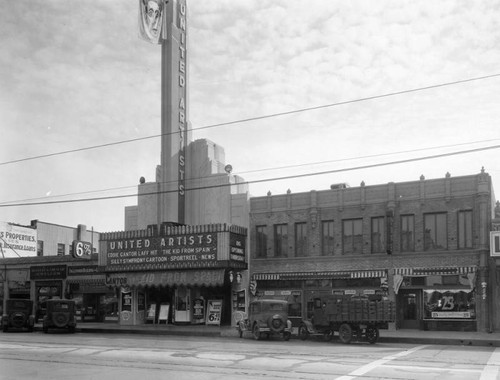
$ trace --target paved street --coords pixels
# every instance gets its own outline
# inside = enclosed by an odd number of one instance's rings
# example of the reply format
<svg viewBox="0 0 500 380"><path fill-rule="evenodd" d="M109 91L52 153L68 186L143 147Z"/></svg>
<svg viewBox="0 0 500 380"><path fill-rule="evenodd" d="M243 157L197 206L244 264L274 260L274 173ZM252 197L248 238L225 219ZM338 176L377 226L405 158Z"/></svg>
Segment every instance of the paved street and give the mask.
<svg viewBox="0 0 500 380"><path fill-rule="evenodd" d="M381 379L447 379L488 380L498 378L500 365L500 348L489 347L449 346L410 344L357 344L346 345L311 340L305 342L294 339L288 342L277 340L255 341L251 339L173 336L74 334L45 334L37 332L33 333L0 333L0 379L118 379L123 380L143 378L152 379L221 379L253 379L261 377L267 379Z"/></svg>

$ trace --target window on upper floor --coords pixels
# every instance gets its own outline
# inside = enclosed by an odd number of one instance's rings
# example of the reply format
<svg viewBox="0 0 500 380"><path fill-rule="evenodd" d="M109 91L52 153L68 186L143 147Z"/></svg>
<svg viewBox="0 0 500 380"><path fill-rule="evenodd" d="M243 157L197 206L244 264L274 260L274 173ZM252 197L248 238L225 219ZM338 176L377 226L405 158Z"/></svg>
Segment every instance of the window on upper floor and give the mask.
<svg viewBox="0 0 500 380"><path fill-rule="evenodd" d="M379 253L386 252L385 235L385 217L373 217L371 220L371 253Z"/></svg>
<svg viewBox="0 0 500 380"><path fill-rule="evenodd" d="M288 239L287 224L279 224L274 226L274 257L287 257Z"/></svg>
<svg viewBox="0 0 500 380"><path fill-rule="evenodd" d="M256 257L259 258L263 258L267 257L267 226L256 226Z"/></svg>
<svg viewBox="0 0 500 380"><path fill-rule="evenodd" d="M431 250L447 250L447 213L434 213L432 214L424 214L424 250L428 251Z"/></svg>
<svg viewBox="0 0 500 380"><path fill-rule="evenodd" d="M45 243L41 240L38 240L37 243L37 256L43 256L44 244Z"/></svg>
<svg viewBox="0 0 500 380"><path fill-rule="evenodd" d="M296 223L295 226L295 253L296 257L301 257L308 256L307 241L307 225L304 221L300 223Z"/></svg>
<svg viewBox="0 0 500 380"><path fill-rule="evenodd" d="M472 210L458 211L458 249L469 248L473 248L473 240L472 236L473 232L472 223Z"/></svg>
<svg viewBox="0 0 500 380"><path fill-rule="evenodd" d="M323 256L327 256L334 255L334 223L333 219L328 221L322 221L322 240L321 251Z"/></svg>
<svg viewBox="0 0 500 380"><path fill-rule="evenodd" d="M412 252L415 250L414 227L414 215L402 215L401 218L400 240L401 252Z"/></svg>
<svg viewBox="0 0 500 380"><path fill-rule="evenodd" d="M65 253L65 244L61 243L58 243L57 246L57 255L59 256L63 256Z"/></svg>
<svg viewBox="0 0 500 380"><path fill-rule="evenodd" d="M361 254L363 246L362 223L362 219L352 219L348 220L343 220L343 254Z"/></svg>

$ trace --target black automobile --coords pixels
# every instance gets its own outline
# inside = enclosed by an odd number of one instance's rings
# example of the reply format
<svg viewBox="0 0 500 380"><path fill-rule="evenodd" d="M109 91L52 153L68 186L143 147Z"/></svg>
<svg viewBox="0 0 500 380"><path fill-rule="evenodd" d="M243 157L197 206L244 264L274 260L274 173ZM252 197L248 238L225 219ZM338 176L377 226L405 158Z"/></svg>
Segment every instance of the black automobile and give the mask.
<svg viewBox="0 0 500 380"><path fill-rule="evenodd" d="M3 332L7 332L11 327L18 330L22 329L26 329L30 332L32 332L34 328L35 319L33 313L33 301L24 299L8 299L6 302L6 308L2 316L2 326Z"/></svg>
<svg viewBox="0 0 500 380"><path fill-rule="evenodd" d="M43 319L43 332L48 333L49 329L64 329L71 333L74 333L76 328L75 307L75 301L71 300L57 299L53 299L45 301L46 307L46 313Z"/></svg>

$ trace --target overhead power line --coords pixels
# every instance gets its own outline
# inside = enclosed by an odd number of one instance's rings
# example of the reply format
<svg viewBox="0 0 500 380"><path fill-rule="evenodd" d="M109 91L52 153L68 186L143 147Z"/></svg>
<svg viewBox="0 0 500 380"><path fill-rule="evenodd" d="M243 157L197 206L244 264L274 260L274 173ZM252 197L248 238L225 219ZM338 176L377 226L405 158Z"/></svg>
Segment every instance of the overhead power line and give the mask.
<svg viewBox="0 0 500 380"><path fill-rule="evenodd" d="M367 169L392 165L426 160L478 152L480 151L496 149L500 148L500 145L491 146L478 148L467 150L414 158L400 160L383 163L372 164L340 169L330 170L318 172L293 175L278 177L235 183L221 184L191 188L185 188L185 191L203 190L223 187L247 185L251 184L284 180L308 177L357 170ZM0 205L0 208L42 205L83 202L116 199L140 196L137 194L129 194L127 195L121 195L101 197L73 199L65 200L43 202L21 203L4 205ZM177 189L139 194L143 196L177 192Z"/></svg>
<svg viewBox="0 0 500 380"><path fill-rule="evenodd" d="M232 121L214 124L191 129L191 131L203 130L212 128L232 125L282 116L328 108L355 103L407 94L417 92L476 81L500 77L500 73L449 82L410 89L355 99L311 107L276 113ZM96 149L117 145L141 141L179 133L178 131L131 139L85 147L40 155L2 162L0 162L0 166L27 161L44 158Z"/></svg>
<svg viewBox="0 0 500 380"><path fill-rule="evenodd" d="M362 159L373 158L394 155L412 153L422 151L455 147L474 144L497 141L500 139L487 139L485 140L481 140L462 143L444 145L421 148L376 154L353 157L342 158L317 162L313 162L281 166L242 171L237 173L239 175L269 171L273 171L286 169L290 169L308 166L322 165L332 163L350 161ZM99 193L136 188L137 185L130 185L110 188L63 194L58 194L42 197L38 197L19 200L6 201L0 202L0 205L6 204L35 201L39 199L45 199L43 200L80 195L86 194ZM200 177L186 179L187 182L192 181L199 181L208 178L208 176ZM165 185L174 183L177 181L163 181L159 183Z"/></svg>

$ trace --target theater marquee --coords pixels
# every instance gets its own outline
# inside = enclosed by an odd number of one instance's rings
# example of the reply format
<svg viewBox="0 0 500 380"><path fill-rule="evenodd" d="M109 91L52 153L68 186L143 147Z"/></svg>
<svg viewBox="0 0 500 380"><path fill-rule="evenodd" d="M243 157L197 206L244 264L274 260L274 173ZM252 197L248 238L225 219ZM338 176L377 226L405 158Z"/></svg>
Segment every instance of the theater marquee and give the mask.
<svg viewBox="0 0 500 380"><path fill-rule="evenodd" d="M194 233L192 234L136 238L129 239L111 240L106 242L107 247L106 262L106 271L112 271L188 268L215 267L218 260L217 241L217 233Z"/></svg>

